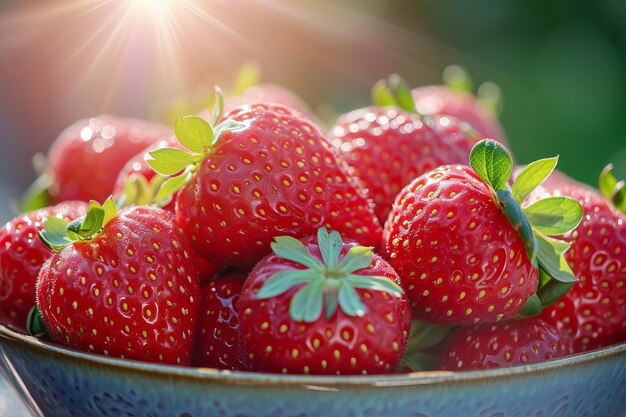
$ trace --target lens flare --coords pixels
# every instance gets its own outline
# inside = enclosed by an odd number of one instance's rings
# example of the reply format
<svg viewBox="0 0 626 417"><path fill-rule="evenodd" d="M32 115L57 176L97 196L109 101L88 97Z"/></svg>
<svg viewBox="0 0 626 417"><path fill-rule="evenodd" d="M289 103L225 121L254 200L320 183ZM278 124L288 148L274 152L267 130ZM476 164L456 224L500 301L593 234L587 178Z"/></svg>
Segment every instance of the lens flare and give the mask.
<svg viewBox="0 0 626 417"><path fill-rule="evenodd" d="M287 86L305 86L314 102L316 97L342 102L342 97L332 96L344 90L364 90L377 79L398 68L406 68L406 73L438 79L441 69L451 62L462 62L458 54L431 40L345 6L325 1L303 0L292 2L269 0L246 1L220 0L61 0L57 1L18 2L0 15L0 52L4 61L28 62L29 76L16 73L25 82L39 82L63 98L55 103L67 114L84 114L84 108L93 111L112 111L132 115L143 115L166 100L189 90L209 78L211 83L227 84L232 81L239 65L250 60L258 61L266 71ZM26 108L33 99L20 93L18 98ZM327 84L326 89L310 87L321 82ZM340 90L333 85L340 79L345 88Z"/></svg>

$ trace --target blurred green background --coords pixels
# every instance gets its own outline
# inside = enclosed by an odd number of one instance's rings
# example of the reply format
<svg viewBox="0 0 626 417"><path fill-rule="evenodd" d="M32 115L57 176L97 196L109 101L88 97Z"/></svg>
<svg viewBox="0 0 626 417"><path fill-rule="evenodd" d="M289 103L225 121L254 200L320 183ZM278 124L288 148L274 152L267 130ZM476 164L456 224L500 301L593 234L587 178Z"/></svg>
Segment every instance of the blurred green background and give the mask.
<svg viewBox="0 0 626 417"><path fill-rule="evenodd" d="M421 35L420 43L428 39L438 44L442 49L435 59L435 65L448 63L463 65L474 79L476 86L482 82L492 80L501 87L503 101L501 119L518 162L525 163L544 156L560 154L559 169L581 181L596 185L599 172L608 162L614 162L619 178L626 178L626 0L564 1L519 0L515 1L492 0L466 1L416 0L412 1L351 1L350 5L363 8L366 2L372 13L408 31ZM436 76L406 73L402 75L414 84L439 82Z"/></svg>
<svg viewBox="0 0 626 417"><path fill-rule="evenodd" d="M368 104L372 83L396 71L414 86L440 83L442 70L453 63L465 67L477 85L492 80L502 88L502 122L518 162L525 163L544 156L561 155L559 168L579 180L595 185L598 173L608 162L614 162L616 175L626 179L626 0L564 1L516 0L409 0L304 0L210 1L190 0L207 14L193 17L188 10L176 10L183 2L169 1L166 6L173 19L187 19L177 26L178 43L171 50L163 48L163 37L170 36L158 22L150 27L139 13L130 19L117 18L113 13L140 4L147 10L157 2L134 0L86 0L82 1L0 0L0 197L0 218L12 218L8 203L35 178L29 162L34 152L45 152L62 129L78 119L104 113L149 118L173 96L215 83L228 86L241 64L252 59L263 67L263 81L282 84L294 90L325 114L335 114ZM119 27L126 20L130 27Z"/></svg>

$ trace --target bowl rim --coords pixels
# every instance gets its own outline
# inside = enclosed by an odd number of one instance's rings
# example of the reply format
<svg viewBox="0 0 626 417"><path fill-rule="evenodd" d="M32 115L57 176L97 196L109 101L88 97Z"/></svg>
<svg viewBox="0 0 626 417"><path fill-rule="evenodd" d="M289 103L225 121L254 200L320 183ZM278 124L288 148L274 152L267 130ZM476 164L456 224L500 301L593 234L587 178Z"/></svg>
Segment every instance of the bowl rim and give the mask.
<svg viewBox="0 0 626 417"><path fill-rule="evenodd" d="M463 382L471 382L516 377L520 377L548 372L560 368L582 366L622 357L626 358L626 342L621 343L587 352L527 365L467 371L422 371L406 373L371 375L304 375L265 373L245 371L237 371L159 364L111 357L74 350L14 331L0 324L0 343L7 339L20 345L48 354L60 356L94 366L102 366L119 371L131 371L169 378L173 377L243 386L291 386L330 391L352 387L392 387L449 384Z"/></svg>

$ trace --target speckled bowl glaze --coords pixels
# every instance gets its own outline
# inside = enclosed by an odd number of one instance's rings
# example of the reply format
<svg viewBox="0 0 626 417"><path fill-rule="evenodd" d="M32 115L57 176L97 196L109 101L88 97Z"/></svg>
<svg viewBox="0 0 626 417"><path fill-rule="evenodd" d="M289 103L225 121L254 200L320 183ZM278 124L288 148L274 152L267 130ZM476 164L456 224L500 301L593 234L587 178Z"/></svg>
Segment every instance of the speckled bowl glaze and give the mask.
<svg viewBox="0 0 626 417"><path fill-rule="evenodd" d="M426 372L379 376L330 377L277 375L167 366L115 359L73 351L13 332L0 325L0 370L29 406L35 416L58 417L224 417L379 417L464 417L619 417L626 416L626 344L529 366L457 373L445 372Z"/></svg>

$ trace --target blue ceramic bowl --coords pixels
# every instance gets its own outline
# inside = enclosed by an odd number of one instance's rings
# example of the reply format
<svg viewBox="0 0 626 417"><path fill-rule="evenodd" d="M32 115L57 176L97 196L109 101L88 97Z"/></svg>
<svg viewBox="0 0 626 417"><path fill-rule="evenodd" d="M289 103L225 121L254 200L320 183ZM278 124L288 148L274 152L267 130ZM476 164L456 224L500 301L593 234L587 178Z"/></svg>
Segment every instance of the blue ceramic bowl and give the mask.
<svg viewBox="0 0 626 417"><path fill-rule="evenodd" d="M71 350L11 331L0 325L0 370L22 397L36 416L59 417L311 417L396 417L619 417L626 416L626 344L533 365L471 372L424 372L379 376L346 376L336 377L279 375L157 365L88 354Z"/></svg>

